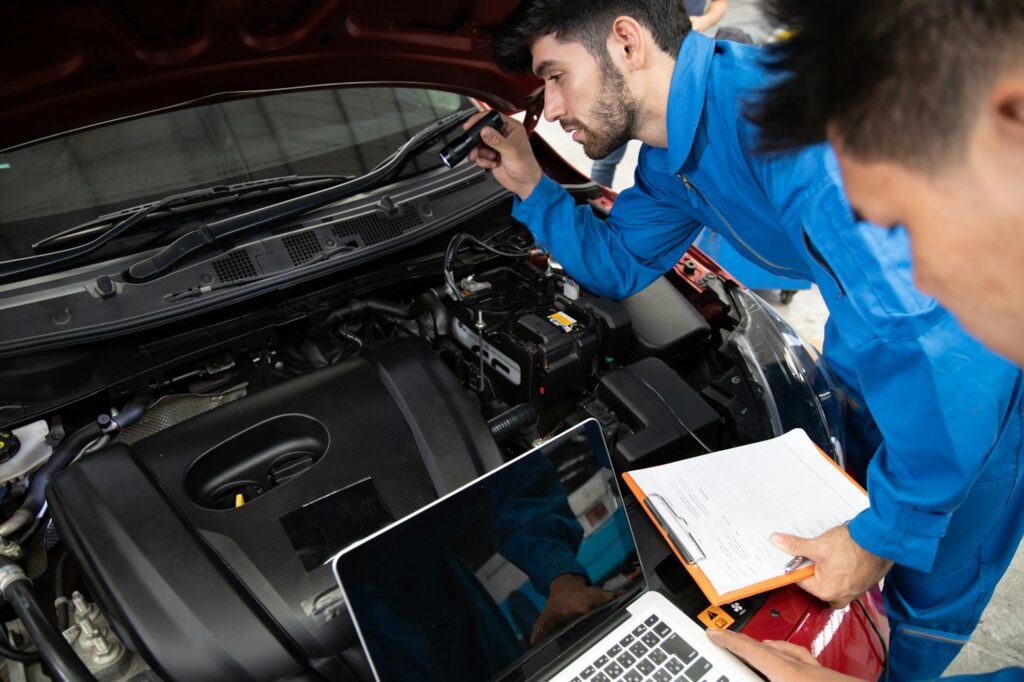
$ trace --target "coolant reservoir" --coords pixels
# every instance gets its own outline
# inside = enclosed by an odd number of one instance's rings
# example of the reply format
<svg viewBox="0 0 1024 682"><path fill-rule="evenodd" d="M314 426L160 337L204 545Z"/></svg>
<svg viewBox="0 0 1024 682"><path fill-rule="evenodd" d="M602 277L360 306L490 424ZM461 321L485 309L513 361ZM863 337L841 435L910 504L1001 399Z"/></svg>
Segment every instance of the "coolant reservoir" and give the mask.
<svg viewBox="0 0 1024 682"><path fill-rule="evenodd" d="M47 423L43 420L38 420L11 431L19 444L17 451L11 458L0 464L0 483L4 483L20 477L47 460L52 453L52 448L46 441L49 431Z"/></svg>

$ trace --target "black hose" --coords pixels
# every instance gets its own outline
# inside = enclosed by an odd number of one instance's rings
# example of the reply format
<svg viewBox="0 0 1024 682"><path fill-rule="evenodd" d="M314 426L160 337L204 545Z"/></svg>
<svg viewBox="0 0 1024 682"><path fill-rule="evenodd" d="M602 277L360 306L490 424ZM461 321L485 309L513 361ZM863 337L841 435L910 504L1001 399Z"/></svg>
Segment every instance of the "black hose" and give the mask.
<svg viewBox="0 0 1024 682"><path fill-rule="evenodd" d="M78 453L91 442L101 436L105 432L100 422L113 422L116 428L123 429L137 421L144 413L150 397L148 393L140 393L135 395L126 407L119 414L112 418L102 415L96 421L80 428L67 437L57 448L43 466L39 468L32 477L30 486L22 505L9 519L0 526L0 536L9 537L26 525L36 519L45 501L45 491L52 476L70 463Z"/></svg>
<svg viewBox="0 0 1024 682"><path fill-rule="evenodd" d="M487 425L496 441L500 443L521 430L536 423L538 417L536 409L528 403L521 403L500 414L488 421Z"/></svg>
<svg viewBox="0 0 1024 682"><path fill-rule="evenodd" d="M58 620L58 627L62 632L68 628L70 624L70 603L67 599L65 588L65 574L67 565L70 559L70 553L65 551L58 560L54 572L54 589Z"/></svg>
<svg viewBox="0 0 1024 682"><path fill-rule="evenodd" d="M432 289L416 298L416 303L418 307L428 312L433 320L434 329L433 330L435 338L449 335L449 317L447 309L441 300L439 293Z"/></svg>
<svg viewBox="0 0 1024 682"><path fill-rule="evenodd" d="M38 515L34 518L26 529L22 531L20 535L16 539L17 544L23 547L32 537L38 530L44 521L44 519L50 518L45 514L41 515Z"/></svg>
<svg viewBox="0 0 1024 682"><path fill-rule="evenodd" d="M19 565L9 558L0 556L0 584L4 585L3 596L12 606L40 653L55 680L71 682L90 682L95 680L83 662L47 617L39 603L29 581Z"/></svg>
<svg viewBox="0 0 1024 682"><path fill-rule="evenodd" d="M0 536L8 537L14 534L28 523L34 521L45 501L45 491L51 477L66 465L89 443L102 435L103 431L99 423L93 422L76 430L59 445L45 464L36 471L31 480L31 484L22 505L11 518L0 526Z"/></svg>
<svg viewBox="0 0 1024 682"><path fill-rule="evenodd" d="M0 656L24 664L30 664L39 662L41 658L38 652L23 651L16 648L9 640L6 628L2 628L0 636Z"/></svg>
<svg viewBox="0 0 1024 682"><path fill-rule="evenodd" d="M414 307L410 304L402 304L384 300L371 298L352 301L347 305L332 311L328 318L328 325L333 325L334 322L347 317L369 311L403 319L411 319L415 317Z"/></svg>
<svg viewBox="0 0 1024 682"><path fill-rule="evenodd" d="M146 411L151 397L148 392L141 392L136 394L126 407L110 419L122 430L138 421Z"/></svg>

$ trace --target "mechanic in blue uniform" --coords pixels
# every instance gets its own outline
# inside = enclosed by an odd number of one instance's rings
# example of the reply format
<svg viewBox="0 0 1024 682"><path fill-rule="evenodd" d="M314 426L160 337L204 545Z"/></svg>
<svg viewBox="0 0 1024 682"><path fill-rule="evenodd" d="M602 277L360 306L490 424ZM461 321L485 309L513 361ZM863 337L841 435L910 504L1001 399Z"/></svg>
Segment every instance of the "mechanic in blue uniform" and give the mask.
<svg viewBox="0 0 1024 682"><path fill-rule="evenodd" d="M707 32L722 20L728 8L728 0L681 0L682 8L688 14L693 31ZM617 166L624 157L626 149L625 143L600 159L595 159L590 173L593 180L606 187L612 187Z"/></svg>
<svg viewBox="0 0 1024 682"><path fill-rule="evenodd" d="M848 523L800 545L817 563L816 574L801 585L836 606L844 606L886 576L885 594L890 621L893 680L938 676L968 638L1013 553L1016 540L996 546L987 539L1016 532L1012 521L1020 514L1021 384L1018 368L978 344L935 300L918 292L912 282L907 234L855 221L842 188L838 162L830 147L821 143L790 154L756 155L758 129L743 117L743 102L755 99L767 80L757 48L713 40L691 31L673 0L593 1L583 14L572 0L526 0L512 12L495 44L495 60L504 67L531 71L544 80L544 116L561 124L592 158L599 158L633 137L644 141L633 187L620 195L607 221L601 220L541 172L522 124L508 119L502 132L487 130L471 157L517 196L513 212L577 281L596 293L619 299L639 291L678 262L703 224L772 273L817 282L830 311L823 352L848 389L855 425L849 455L871 456L866 475L871 507ZM793 538L780 538L791 549Z"/></svg>
<svg viewBox="0 0 1024 682"><path fill-rule="evenodd" d="M838 152L847 196L860 214L882 226L902 225L912 239L916 280L943 303L982 341L1024 367L1024 219L1020 189L1024 184L1024 62L1024 3L988 0L963 3L913 0L845 0L829 3L800 0L765 1L775 22L795 29L795 38L773 48L769 62L779 77L753 108L752 117L760 123L763 148L779 153L830 139ZM822 668L806 649L782 642L760 643L739 633L708 633L717 642L743 658L774 682L849 682L853 679ZM1017 491L1002 518L992 524L978 551L985 561L1005 561L1017 548L1024 524ZM979 676L946 679L1004 682L1024 680L1024 669L1015 667ZM951 254L978 273L968 278L950 266ZM932 648L923 643L921 655L930 655ZM908 655L902 648L892 652L893 657Z"/></svg>

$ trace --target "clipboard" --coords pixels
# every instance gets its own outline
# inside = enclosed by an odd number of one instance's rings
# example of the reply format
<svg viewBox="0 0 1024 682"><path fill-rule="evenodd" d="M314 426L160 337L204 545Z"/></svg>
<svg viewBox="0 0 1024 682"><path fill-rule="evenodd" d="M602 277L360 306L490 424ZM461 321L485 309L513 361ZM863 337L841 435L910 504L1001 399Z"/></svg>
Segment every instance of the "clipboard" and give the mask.
<svg viewBox="0 0 1024 682"><path fill-rule="evenodd" d="M798 582L810 577L814 574L814 564L807 565L785 573L780 565L780 576L758 582L723 593L719 593L700 567L703 550L698 553L693 552L693 547L700 548L699 539L694 537L687 531L688 538L676 533L665 521L665 511L657 499L651 501L648 496L633 479L628 471L621 476L663 538L684 567L700 588L712 605L719 606ZM815 444L815 448L827 462L837 470L867 497L867 491L859 484L831 458ZM686 524L686 519L671 512L681 523Z"/></svg>

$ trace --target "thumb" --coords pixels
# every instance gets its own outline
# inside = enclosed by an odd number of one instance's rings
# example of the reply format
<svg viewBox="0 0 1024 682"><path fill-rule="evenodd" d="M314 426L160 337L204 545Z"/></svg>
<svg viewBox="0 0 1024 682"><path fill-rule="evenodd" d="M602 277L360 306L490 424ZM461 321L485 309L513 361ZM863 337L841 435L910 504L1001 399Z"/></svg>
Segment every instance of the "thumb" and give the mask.
<svg viewBox="0 0 1024 682"><path fill-rule="evenodd" d="M490 127L486 127L480 132L481 139L491 147L499 150L505 142L505 138L496 130Z"/></svg>
<svg viewBox="0 0 1024 682"><path fill-rule="evenodd" d="M815 559L816 552L814 540L781 533L773 533L770 538L773 544L780 549L789 554L796 556L802 556L809 559Z"/></svg>

